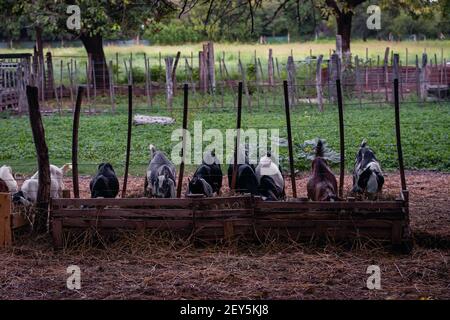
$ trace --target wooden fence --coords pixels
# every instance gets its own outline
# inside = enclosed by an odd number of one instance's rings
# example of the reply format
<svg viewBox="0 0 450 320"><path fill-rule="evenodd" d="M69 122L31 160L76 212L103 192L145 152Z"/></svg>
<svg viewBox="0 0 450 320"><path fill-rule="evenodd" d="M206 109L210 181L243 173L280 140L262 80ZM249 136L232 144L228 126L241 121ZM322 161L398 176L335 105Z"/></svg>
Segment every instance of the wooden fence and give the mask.
<svg viewBox="0 0 450 320"><path fill-rule="evenodd" d="M410 249L411 245L409 223L408 192L404 191L399 198L393 201L355 201L351 198L346 201L332 202L316 202L305 199L295 199L285 202L262 201L259 197L248 196L209 198L159 199L138 198L134 199L52 199L50 217L55 248L64 248L66 231L94 229L98 232L124 230L146 230L169 231L186 238L196 241L264 241L275 238L305 241L325 239L335 241L378 241L392 244L395 248Z"/></svg>

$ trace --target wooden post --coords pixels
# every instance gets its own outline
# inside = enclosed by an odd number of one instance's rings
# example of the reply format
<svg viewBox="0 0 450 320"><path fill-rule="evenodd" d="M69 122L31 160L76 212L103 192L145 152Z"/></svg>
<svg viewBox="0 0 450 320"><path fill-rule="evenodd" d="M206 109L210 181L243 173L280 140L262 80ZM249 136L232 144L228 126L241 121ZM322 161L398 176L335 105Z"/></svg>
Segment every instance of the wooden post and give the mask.
<svg viewBox="0 0 450 320"><path fill-rule="evenodd" d="M322 70L321 66L323 58L323 55L319 55L317 60L316 71L316 89L318 104L318 108L320 112L324 112L323 103L323 95L322 76Z"/></svg>
<svg viewBox="0 0 450 320"><path fill-rule="evenodd" d="M336 53L338 56L340 61L341 60L342 62L342 36L338 34L337 36L336 34Z"/></svg>
<svg viewBox="0 0 450 320"><path fill-rule="evenodd" d="M360 107L362 108L362 82L360 70L359 59L358 55L356 55L355 58L355 77L358 94L358 98Z"/></svg>
<svg viewBox="0 0 450 320"><path fill-rule="evenodd" d="M216 85L215 72L215 61L214 50L214 46L213 42L209 41L207 45L208 51L208 55L207 59L208 63L208 75L210 86L211 93L215 92Z"/></svg>
<svg viewBox="0 0 450 320"><path fill-rule="evenodd" d="M236 136L236 140L234 154L233 169L232 178L231 189L234 190L236 189L237 172L238 166L238 151L240 147L241 120L242 108L243 83L239 81L238 90L238 96L237 115L237 119L236 130L237 128Z"/></svg>
<svg viewBox="0 0 450 320"><path fill-rule="evenodd" d="M203 44L202 59L202 70L204 83L204 87L203 92L206 94L208 91L209 86L208 65L208 48L207 44Z"/></svg>
<svg viewBox="0 0 450 320"><path fill-rule="evenodd" d="M122 198L126 197L127 184L128 176L129 164L130 160L131 142L132 127L133 107L132 103L133 87L132 85L128 85L128 123L127 140L126 159L125 166L124 179L122 193Z"/></svg>
<svg viewBox="0 0 450 320"><path fill-rule="evenodd" d="M415 60L416 68L416 90L418 98L422 97L421 96L420 89L420 74L419 59L417 54L416 56L416 62Z"/></svg>
<svg viewBox="0 0 450 320"><path fill-rule="evenodd" d="M254 52L254 58L255 76L255 84L256 90L257 108L259 111L260 107L260 100L261 90L260 86L261 82L260 83L261 76L259 68L257 59L256 50Z"/></svg>
<svg viewBox="0 0 450 320"><path fill-rule="evenodd" d="M246 72L244 67L240 59L238 59L238 62L242 78L242 80L245 92L248 102L248 107L251 112L252 109L252 102L247 83L246 76Z"/></svg>
<svg viewBox="0 0 450 320"><path fill-rule="evenodd" d="M236 105L236 94L232 83L231 82L231 81L226 82L228 83L230 90L233 96L233 107L237 106ZM222 61L223 69L226 78L230 79L230 75L228 71L228 69L226 65L224 55L223 56Z"/></svg>
<svg viewBox="0 0 450 320"><path fill-rule="evenodd" d="M97 68L95 67L96 61L91 59L91 68L93 84L93 97L94 95L93 104L95 105L97 97Z"/></svg>
<svg viewBox="0 0 450 320"><path fill-rule="evenodd" d="M113 67L113 63L114 62L110 61L109 66L108 77L109 75L109 90L111 103L112 113L115 113L115 90L114 86Z"/></svg>
<svg viewBox="0 0 450 320"><path fill-rule="evenodd" d="M420 70L420 75L419 79L420 83L420 97L422 101L425 101L427 97L428 91L428 69L429 71L428 62L428 57L426 53L425 52L422 56L422 62Z"/></svg>
<svg viewBox="0 0 450 320"><path fill-rule="evenodd" d="M219 67L220 85L221 103L221 108L223 111L224 107L224 84L225 80L224 78L222 65L222 61L219 57Z"/></svg>
<svg viewBox="0 0 450 320"><path fill-rule="evenodd" d="M119 84L119 56L117 51L116 53L116 57L115 55L116 61L116 83Z"/></svg>
<svg viewBox="0 0 450 320"><path fill-rule="evenodd" d="M150 110L153 106L153 99L152 95L153 91L152 84L152 73L151 69L150 58L147 59L148 63L148 72L149 90L149 96Z"/></svg>
<svg viewBox="0 0 450 320"><path fill-rule="evenodd" d="M60 94L61 110L63 107L63 61L61 58L60 65Z"/></svg>
<svg viewBox="0 0 450 320"><path fill-rule="evenodd" d="M405 174L404 169L403 155L401 141L400 121L399 90L398 67L398 62L399 58L398 54L394 54L394 68L398 70L394 74L394 95L395 117L396 137L398 157L402 191L407 190Z"/></svg>
<svg viewBox="0 0 450 320"><path fill-rule="evenodd" d="M198 59L199 61L199 91L204 93L204 84L205 80L204 77L204 73L203 68L204 70L203 61L203 52L201 51L199 51Z"/></svg>
<svg viewBox="0 0 450 320"><path fill-rule="evenodd" d="M388 62L390 49L388 46L385 51L384 62L383 66L384 76L385 95L386 102L387 101L389 101L388 90L388 80L389 76L388 71Z"/></svg>
<svg viewBox="0 0 450 320"><path fill-rule="evenodd" d="M167 105L170 112L172 111L173 93L173 85L172 76L171 71L172 73L173 58L171 57L167 57L166 59L165 57L166 71L166 91Z"/></svg>
<svg viewBox="0 0 450 320"><path fill-rule="evenodd" d="M294 60L292 55L288 57L286 68L287 69L288 81L289 96L290 100L290 105L293 106L296 104L296 76L295 65Z"/></svg>
<svg viewBox="0 0 450 320"><path fill-rule="evenodd" d="M8 193L0 193L0 248L10 246L12 243L11 220L11 195Z"/></svg>
<svg viewBox="0 0 450 320"><path fill-rule="evenodd" d="M131 51L130 55L129 64L130 80L131 78L130 84L132 85L134 83L133 70L133 54Z"/></svg>
<svg viewBox="0 0 450 320"><path fill-rule="evenodd" d="M73 118L73 123L72 146L72 170L73 190L75 198L79 198L79 189L78 168L78 137L79 125L80 113L81 109L82 97L84 93L84 88L81 86L79 86L78 89L76 101Z"/></svg>
<svg viewBox="0 0 450 320"><path fill-rule="evenodd" d="M406 68L405 69L405 82L407 88L408 86L408 71L409 61L409 57L408 48L406 48L405 55L406 55L405 58L405 64Z"/></svg>
<svg viewBox="0 0 450 320"><path fill-rule="evenodd" d="M42 233L46 232L47 226L48 207L50 198L50 167L48 149L45 138L45 133L38 102L38 88L36 87L27 86L26 90L27 95L30 123L37 155L38 169L38 186L36 210L34 228L33 233Z"/></svg>
<svg viewBox="0 0 450 320"><path fill-rule="evenodd" d="M267 91L265 87L263 79L264 79L264 76L261 62L259 58L256 60L258 61L258 65L260 73L260 84L262 88L261 91L263 95L264 99L264 109L267 113L268 109L267 97L266 95Z"/></svg>
<svg viewBox="0 0 450 320"><path fill-rule="evenodd" d="M179 175L178 179L177 192L177 198L180 198L182 189L184 170L185 165L186 145L186 132L187 128L188 108L188 96L189 88L187 83L185 83L183 87L184 94L183 117L183 122L182 127L183 129L181 159Z"/></svg>
<svg viewBox="0 0 450 320"><path fill-rule="evenodd" d="M69 89L71 102L72 110L73 112L74 106L74 101L73 84L73 71L71 66L72 64L72 59L70 63L67 63L68 74L69 78Z"/></svg>
<svg viewBox="0 0 450 320"><path fill-rule="evenodd" d="M330 79L329 83L331 84L331 90L330 94L332 102L333 100L334 102L337 96L336 87L335 89L336 80L340 80L340 76L341 72L340 69L341 61L339 58L338 54L334 53L331 57L330 62Z"/></svg>
<svg viewBox="0 0 450 320"><path fill-rule="evenodd" d="M51 52L47 52L46 55L47 75L46 89L45 87L46 92L44 93L48 94L49 99L51 99L53 94L54 94L54 79L53 68L52 57Z"/></svg>
<svg viewBox="0 0 450 320"><path fill-rule="evenodd" d="M269 84L270 86L274 86L274 69L273 52L271 48L269 50L268 67L268 78Z"/></svg>
<svg viewBox="0 0 450 320"><path fill-rule="evenodd" d="M284 90L284 95L285 109L287 129L288 141L288 147L289 159L291 179L293 195L294 198L297 198L297 193L295 176L295 172L293 154L293 146L291 128L290 109L289 104L289 100L288 83L286 80L283 82Z"/></svg>
<svg viewBox="0 0 450 320"><path fill-rule="evenodd" d="M345 172L345 150L344 129L343 106L343 100L342 96L341 83L340 79L336 80L337 99L338 103L339 121L340 144L340 168L339 191L339 197L343 197L344 178Z"/></svg>
<svg viewBox="0 0 450 320"><path fill-rule="evenodd" d="M90 66L89 62L86 62L86 76L87 86L86 84L87 92L87 98L89 109L89 114L91 114L90 94Z"/></svg>
<svg viewBox="0 0 450 320"><path fill-rule="evenodd" d="M193 77L193 67L191 64L190 66L187 58L185 58L185 62L187 66L187 69L189 73L189 78L191 83L193 94L195 94L195 88L196 84Z"/></svg>
<svg viewBox="0 0 450 320"><path fill-rule="evenodd" d="M171 78L173 85L172 83L173 92L174 96L176 92L176 72L180 57L181 53L182 52L178 51L176 56L175 61L173 65L173 68L171 72Z"/></svg>
<svg viewBox="0 0 450 320"><path fill-rule="evenodd" d="M150 111L151 109L151 105L149 87L151 79L149 79L149 64L145 54L144 52L144 56L145 74L145 89L147 101L147 104Z"/></svg>
<svg viewBox="0 0 450 320"><path fill-rule="evenodd" d="M124 61L123 59L124 65L125 73L127 77L127 83L129 86L132 82L131 81L130 72L127 66L127 62L125 58Z"/></svg>

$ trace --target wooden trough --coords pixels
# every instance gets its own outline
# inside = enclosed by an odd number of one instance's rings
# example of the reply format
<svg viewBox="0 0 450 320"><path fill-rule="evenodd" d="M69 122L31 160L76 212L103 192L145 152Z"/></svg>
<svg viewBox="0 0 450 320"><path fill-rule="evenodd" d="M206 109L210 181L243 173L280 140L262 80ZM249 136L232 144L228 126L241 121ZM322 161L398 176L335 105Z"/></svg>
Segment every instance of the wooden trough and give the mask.
<svg viewBox="0 0 450 320"><path fill-rule="evenodd" d="M362 201L316 202L303 199L294 199L284 202L267 202L258 197L248 196L211 198L155 199L140 198L130 199L52 199L50 212L53 240L56 248L62 248L65 243L65 232L71 230L85 230L91 228L99 232L105 231L134 230L142 231L146 229L161 231L168 231L194 241L207 242L253 241L260 242L275 238L300 241L324 240L337 242L346 241L376 241L392 244L395 248L410 249L409 213L408 208L408 191L403 191L399 199L392 201Z"/></svg>
<svg viewBox="0 0 450 320"><path fill-rule="evenodd" d="M145 230L168 231L196 241L223 241L227 242L241 240L265 242L269 239L280 238L298 241L325 240L338 242L345 241L373 241L390 244L394 247L406 251L411 249L411 234L409 224L409 199L405 177L400 129L399 86L399 57L397 53L394 57L394 102L397 149L401 182L401 193L398 199L391 201L357 201L349 198L344 201L330 202L317 202L297 198L291 130L288 82L284 81L284 91L290 174L293 188L293 198L288 201L267 202L258 197L248 196L205 198L180 198L184 169L184 144L182 150L177 198L171 199L126 198L126 182L123 187L121 199L79 199L77 194L78 186L77 154L78 120L81 99L77 99L74 122L72 157L75 198L53 199L50 204L50 222L55 248L61 248L65 245L66 231L92 229L99 233L121 230ZM339 114L340 164L339 195L342 199L345 169L344 122L341 83L338 75L336 87ZM129 162L131 137L132 93L129 87L129 116L127 140L127 151L124 181L127 180ZM238 89L237 122L237 134L236 141L240 141L239 136L241 125L242 97L243 86L241 82ZM37 101L37 89L30 90L29 100L35 104L30 103L30 115L39 108ZM188 86L184 85L184 99L183 128L187 128ZM48 154L40 151L36 143L38 154L46 156L38 161L40 172L48 168ZM234 189L237 164L237 143L235 143L233 170L232 189ZM36 127L36 138L44 137ZM47 197L37 201L47 205ZM49 173L42 178L50 179ZM31 121L32 126L40 121Z"/></svg>

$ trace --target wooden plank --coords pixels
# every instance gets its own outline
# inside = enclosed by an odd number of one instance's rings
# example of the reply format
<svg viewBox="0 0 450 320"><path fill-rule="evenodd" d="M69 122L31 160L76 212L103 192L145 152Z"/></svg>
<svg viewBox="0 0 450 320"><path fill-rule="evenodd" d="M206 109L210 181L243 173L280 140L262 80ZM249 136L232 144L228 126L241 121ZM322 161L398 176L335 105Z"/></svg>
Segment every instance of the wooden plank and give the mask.
<svg viewBox="0 0 450 320"><path fill-rule="evenodd" d="M255 228L263 227L276 228L284 227L288 227L292 228L297 227L301 228L304 227L316 227L320 225L326 227L341 227L364 228L386 228L390 233L393 223L392 221L386 220L367 219L363 220L317 220L311 221L307 220L299 221L273 220L260 219L255 221Z"/></svg>
<svg viewBox="0 0 450 320"><path fill-rule="evenodd" d="M11 217L11 195L8 193L0 193L0 247L8 246L12 244L11 220L10 215Z"/></svg>
<svg viewBox="0 0 450 320"><path fill-rule="evenodd" d="M280 239L288 239L296 241L302 241L323 240L346 241L359 239L364 241L364 239L374 241L372 240L390 242L390 231L387 229L382 229L378 231L370 230L358 230L336 229L332 229L320 230L316 228L305 228L301 229L295 228L290 228L273 229L257 229L255 232L258 239L262 242L267 239L275 237Z"/></svg>
<svg viewBox="0 0 450 320"><path fill-rule="evenodd" d="M118 206L122 207L145 206L165 206L184 207L188 206L192 203L192 199L169 199L147 198L136 198L114 199L99 198L93 199L75 199L53 199L52 204L53 207L62 206L72 206L76 207L85 206Z"/></svg>
<svg viewBox="0 0 450 320"><path fill-rule="evenodd" d="M196 219L210 219L231 218L248 218L253 216L253 210L251 209L222 209L218 210L204 209L206 210L196 211L195 215Z"/></svg>
<svg viewBox="0 0 450 320"><path fill-rule="evenodd" d="M223 224L225 220L226 221L232 222L236 226L251 226L253 225L253 221L254 220L249 217L240 218L238 217L230 217L232 218L220 219L200 219L196 220L196 229L197 227L218 228L223 228Z"/></svg>
<svg viewBox="0 0 450 320"><path fill-rule="evenodd" d="M332 202L321 202L317 201L301 202L287 202L265 201L257 200L256 203L255 209L274 208L309 209L365 209L369 210L378 209L399 209L404 207L404 201L371 201L349 202L342 201Z"/></svg>
<svg viewBox="0 0 450 320"><path fill-rule="evenodd" d="M99 219L101 220L94 219L62 218L62 225L65 227L79 227L86 228L90 227L101 228L129 229L136 229L139 224L143 224L147 228L170 230L175 231L180 230L191 229L193 224L192 220L153 220L131 219Z"/></svg>
<svg viewBox="0 0 450 320"><path fill-rule="evenodd" d="M306 210L304 212L292 211L287 212L279 211L260 211L255 213L255 219L274 219L297 220L317 220L326 219L333 220L331 219L340 220L358 220L371 219L394 220L404 220L406 217L405 212L395 210L397 211L387 212L362 212L364 213L356 212L341 212L319 211L315 211L313 212Z"/></svg>
<svg viewBox="0 0 450 320"><path fill-rule="evenodd" d="M51 227L52 232L53 242L55 248L62 248L63 246L63 235L62 220L60 219L53 219L51 225L52 223L52 229Z"/></svg>
<svg viewBox="0 0 450 320"><path fill-rule="evenodd" d="M226 221L223 223L224 237L225 241L231 241L234 236L234 226L232 221Z"/></svg>
<svg viewBox="0 0 450 320"><path fill-rule="evenodd" d="M72 218L95 217L103 217L119 218L123 217L132 218L158 218L165 219L188 218L193 218L193 211L186 209L146 209L112 208L102 209L90 208L88 209L57 209L52 211L51 216L54 217L68 217Z"/></svg>
<svg viewBox="0 0 450 320"><path fill-rule="evenodd" d="M401 242L402 238L402 234L403 226L401 221L394 221L392 225L392 238L391 240L393 245L399 245Z"/></svg>

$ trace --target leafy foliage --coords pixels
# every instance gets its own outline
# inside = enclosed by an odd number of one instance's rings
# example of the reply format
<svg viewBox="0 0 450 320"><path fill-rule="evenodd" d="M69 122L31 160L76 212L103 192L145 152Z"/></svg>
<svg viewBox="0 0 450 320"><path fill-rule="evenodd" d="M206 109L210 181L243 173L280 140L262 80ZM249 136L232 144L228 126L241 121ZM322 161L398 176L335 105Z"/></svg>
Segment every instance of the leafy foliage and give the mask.
<svg viewBox="0 0 450 320"><path fill-rule="evenodd" d="M402 137L405 166L408 169L430 169L450 171L450 151L448 147L450 115L447 104L428 104L423 107L415 103L404 102L401 107ZM385 170L398 170L398 165L395 141L394 118L394 111L391 105L373 106L368 105L363 108L349 102L345 109L345 154L347 170L352 170L354 158L363 137L367 140ZM125 160L127 121L125 97L118 104L117 115L82 116L80 120L79 146L79 156L80 170L84 174L93 172L97 164L103 161L111 161L120 173ZM322 114L314 107L303 106L292 110L291 117L295 155L307 154L313 146L302 146L300 142L316 137L325 138L330 150L339 150L339 139L336 107L328 106ZM35 151L28 119L24 117L0 119L0 165L9 164L18 172L32 172L36 165ZM172 131L180 127L182 116L182 95L176 95L174 102L175 110L173 114L156 110L151 114L168 115L176 119L175 124L163 126L154 125L133 127L131 160L131 169L133 174L143 174L148 163L148 144L152 143L169 154L175 144L171 139ZM72 117L53 116L43 118L51 163L62 164L71 161L71 139ZM204 130L215 128L224 133L226 129L235 128L236 113L228 111L210 111L211 102L200 95L191 99L188 127L193 134L194 121L201 120ZM267 112L255 110L251 113L244 108L242 121L243 129L279 129L281 137L287 137L283 106L273 107ZM311 161L302 156L295 156L295 168L302 171L310 171ZM281 140L280 152L282 159L282 167L287 169L287 149ZM148 108L145 102L137 100L134 108L141 114ZM154 100L155 109L164 107L164 96L157 96ZM225 103L234 111L231 95L227 95ZM210 142L204 142L205 148Z"/></svg>
<svg viewBox="0 0 450 320"><path fill-rule="evenodd" d="M312 161L315 157L315 151L319 138L314 138L316 139L306 140L301 144L297 145L297 149L299 149L298 153L298 157ZM324 151L323 158L333 163L340 163L340 154L331 149L331 148L327 143L325 139L321 139L323 144L323 149Z"/></svg>

